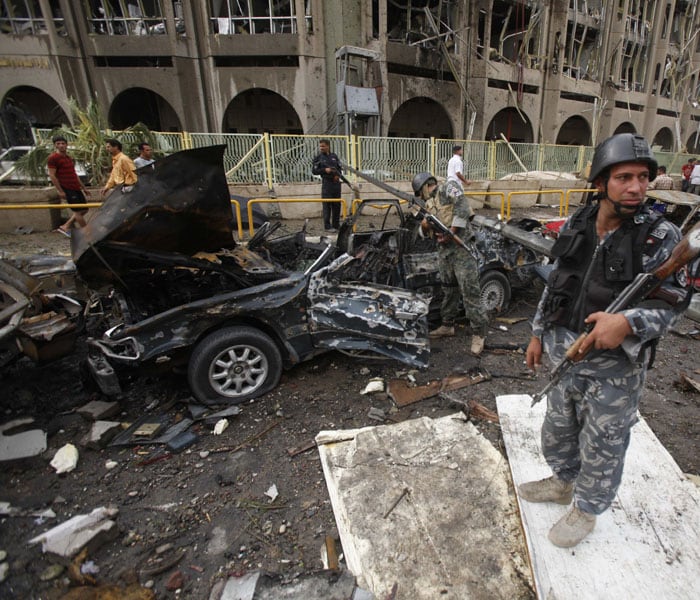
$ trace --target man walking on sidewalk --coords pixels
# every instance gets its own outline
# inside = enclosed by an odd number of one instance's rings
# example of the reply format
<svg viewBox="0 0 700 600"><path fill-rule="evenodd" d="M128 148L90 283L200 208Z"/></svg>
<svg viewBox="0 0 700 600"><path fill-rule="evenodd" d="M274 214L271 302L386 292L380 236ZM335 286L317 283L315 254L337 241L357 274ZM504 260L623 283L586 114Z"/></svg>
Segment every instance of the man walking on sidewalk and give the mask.
<svg viewBox="0 0 700 600"><path fill-rule="evenodd" d="M85 204L89 192L76 173L74 161L67 153L67 139L61 135L57 135L52 139L55 151L49 157L47 162L48 172L50 180L58 192L60 198L70 204ZM68 221L55 230L70 238L70 230L73 223L77 223L81 227L85 227L86 223L84 216L87 212L87 208L71 208L72 213Z"/></svg>

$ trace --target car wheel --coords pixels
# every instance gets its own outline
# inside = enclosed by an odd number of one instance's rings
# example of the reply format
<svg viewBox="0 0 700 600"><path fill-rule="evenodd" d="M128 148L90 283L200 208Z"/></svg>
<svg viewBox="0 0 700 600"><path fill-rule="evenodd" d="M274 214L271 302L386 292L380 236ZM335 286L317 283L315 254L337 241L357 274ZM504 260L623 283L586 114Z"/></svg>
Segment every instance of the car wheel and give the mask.
<svg viewBox="0 0 700 600"><path fill-rule="evenodd" d="M277 386L282 370L282 361L280 351L272 339L264 333L251 327L231 327L214 332L203 339L195 348L190 358L188 370L188 379L192 392L198 400L207 403L218 403L237 404L249 399L258 397Z"/></svg>
<svg viewBox="0 0 700 600"><path fill-rule="evenodd" d="M480 293L480 300L482 308L487 312L492 313L503 311L507 307L511 294L511 287L507 276L497 270L490 270L482 274L480 281L481 292Z"/></svg>

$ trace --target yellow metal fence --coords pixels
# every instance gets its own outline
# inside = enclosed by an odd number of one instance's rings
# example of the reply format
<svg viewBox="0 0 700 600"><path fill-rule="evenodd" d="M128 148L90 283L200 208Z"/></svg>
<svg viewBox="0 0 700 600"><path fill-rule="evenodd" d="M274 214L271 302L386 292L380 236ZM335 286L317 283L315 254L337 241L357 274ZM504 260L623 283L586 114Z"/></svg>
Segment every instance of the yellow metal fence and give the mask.
<svg viewBox="0 0 700 600"><path fill-rule="evenodd" d="M464 150L465 175L472 180L493 180L525 170L550 171L573 173L584 172L592 157L593 148L584 146L515 143L509 144L504 141L478 141L431 138L427 139L331 135L240 134L175 132L152 132L157 154L169 154L180 150L218 144L226 145L224 163L229 183L266 185L271 190L275 185L291 183L305 184L318 180L311 174L311 165L321 139L329 139L332 151L338 155L342 162L384 181L408 181L417 173L425 171L444 177L454 144L462 145ZM692 155L684 153L656 152L658 163L667 166L669 174L678 175L681 167ZM140 141L135 133L110 131L107 135L119 138L125 145L134 146ZM51 130L36 130L37 139L45 142L50 138Z"/></svg>

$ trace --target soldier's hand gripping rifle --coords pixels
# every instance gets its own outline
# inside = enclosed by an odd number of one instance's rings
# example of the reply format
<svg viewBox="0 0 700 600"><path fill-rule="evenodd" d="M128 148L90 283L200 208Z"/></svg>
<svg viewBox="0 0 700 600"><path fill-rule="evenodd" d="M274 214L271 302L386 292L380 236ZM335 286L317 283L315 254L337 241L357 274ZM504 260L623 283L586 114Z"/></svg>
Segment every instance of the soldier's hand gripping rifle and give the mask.
<svg viewBox="0 0 700 600"><path fill-rule="evenodd" d="M341 181L349 186L352 190L354 194L354 199L360 199L360 191L358 186L350 182L343 174L339 169L331 168L333 174L337 176Z"/></svg>
<svg viewBox="0 0 700 600"><path fill-rule="evenodd" d="M409 207L415 207L418 215L421 219L425 219L436 232L453 241L473 254L475 250L464 241L427 209L426 205L422 198L409 194L391 186L376 178L344 164L343 168L349 171L371 183L377 187L409 203Z"/></svg>
<svg viewBox="0 0 700 600"><path fill-rule="evenodd" d="M666 296L660 288L665 279L691 261L700 254L700 222L674 247L670 257L654 271L649 273L639 273L635 278L607 308L604 312L611 314L633 307L648 297L657 297L663 300ZM542 390L533 396L531 407L544 398L552 387L556 385L570 368L586 356L590 347L584 352L580 352L581 346L595 324L589 322L581 334L567 350L564 357L555 367L550 374L550 380Z"/></svg>

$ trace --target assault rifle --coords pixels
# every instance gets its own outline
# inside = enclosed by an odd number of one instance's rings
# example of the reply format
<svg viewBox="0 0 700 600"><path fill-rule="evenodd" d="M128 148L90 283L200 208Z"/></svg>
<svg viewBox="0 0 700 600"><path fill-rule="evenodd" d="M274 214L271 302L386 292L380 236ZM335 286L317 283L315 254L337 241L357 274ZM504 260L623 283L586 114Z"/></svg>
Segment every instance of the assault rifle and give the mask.
<svg viewBox="0 0 700 600"><path fill-rule="evenodd" d="M350 166L344 165L343 168L349 171L371 183L377 187L409 203L409 208L415 207L417 214L421 219L425 219L436 232L452 240L472 254L474 254L474 248L464 241L427 209L426 205L421 197L409 194L391 186L380 180L372 176L362 172Z"/></svg>
<svg viewBox="0 0 700 600"><path fill-rule="evenodd" d="M354 194L354 199L360 199L360 191L358 186L351 183L343 174L339 169L332 168L333 173L344 183L348 185L352 190Z"/></svg>
<svg viewBox="0 0 700 600"><path fill-rule="evenodd" d="M664 294L658 291L665 279L691 261L700 254L700 222L674 247L670 257L653 272L645 273L639 273L635 278L607 308L604 312L614 314L636 305L646 298L653 296L663 298ZM533 396L531 407L544 398L551 388L557 385L566 372L576 363L582 360L588 352L580 352L581 345L595 325L591 323L586 325L585 329L570 347L566 351L565 355L552 371L550 375L550 380L542 390Z"/></svg>

